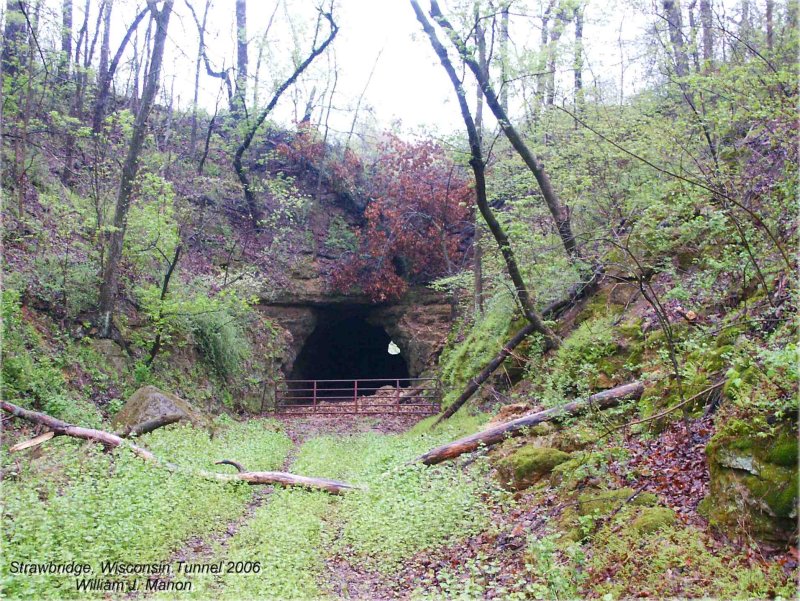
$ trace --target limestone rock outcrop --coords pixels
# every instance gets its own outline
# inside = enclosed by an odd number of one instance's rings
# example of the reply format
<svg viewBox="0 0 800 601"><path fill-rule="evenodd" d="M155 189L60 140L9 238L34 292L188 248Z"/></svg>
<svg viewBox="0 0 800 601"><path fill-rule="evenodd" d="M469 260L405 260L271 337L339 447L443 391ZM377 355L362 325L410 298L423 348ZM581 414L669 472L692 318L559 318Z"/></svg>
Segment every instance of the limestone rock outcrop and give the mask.
<svg viewBox="0 0 800 601"><path fill-rule="evenodd" d="M712 525L731 535L735 535L742 529L755 538L768 543L784 543L790 541L797 531L798 477L798 448L797 435L788 428L767 439L758 437L745 429L740 432L723 432L716 435L706 448L710 474L710 494L701 505L701 512L705 513Z"/></svg>

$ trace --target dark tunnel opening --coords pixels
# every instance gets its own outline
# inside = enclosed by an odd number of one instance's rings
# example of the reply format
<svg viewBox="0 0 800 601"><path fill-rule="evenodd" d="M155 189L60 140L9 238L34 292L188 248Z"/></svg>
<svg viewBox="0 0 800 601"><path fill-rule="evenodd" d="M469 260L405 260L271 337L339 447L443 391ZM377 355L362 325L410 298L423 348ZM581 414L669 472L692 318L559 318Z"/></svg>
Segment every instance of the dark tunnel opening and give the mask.
<svg viewBox="0 0 800 601"><path fill-rule="evenodd" d="M388 385L395 386L398 380L410 378L408 367L401 354L390 354L389 349L391 338L382 327L368 323L363 313L344 313L340 311L335 314L321 314L318 324L306 341L294 364L290 380L381 380L362 384L359 389L359 396L369 395L378 387ZM336 388L352 388L352 382L338 384L319 382L317 386L317 395L330 398L349 394ZM289 385L293 388L309 387L305 384ZM404 387L409 383L401 381L399 386Z"/></svg>

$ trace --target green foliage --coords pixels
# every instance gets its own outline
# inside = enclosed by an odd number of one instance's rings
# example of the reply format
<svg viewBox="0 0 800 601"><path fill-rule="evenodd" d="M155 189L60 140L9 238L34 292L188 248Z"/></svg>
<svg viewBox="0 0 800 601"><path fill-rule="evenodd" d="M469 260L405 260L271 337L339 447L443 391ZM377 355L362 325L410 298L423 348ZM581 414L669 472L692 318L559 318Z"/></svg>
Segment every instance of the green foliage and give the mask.
<svg viewBox="0 0 800 601"><path fill-rule="evenodd" d="M293 178L282 173L278 173L273 177L265 179L262 184L272 199L269 213L264 218L262 223L265 228L275 233L292 228L298 227L306 222L309 213L311 200L309 196L302 193L296 185Z"/></svg>
<svg viewBox="0 0 800 601"><path fill-rule="evenodd" d="M509 337L509 332L513 331L512 322L514 318L514 305L511 296L506 292L500 292L487 301L485 312L463 333L446 347L440 359L441 380L449 391L442 404L446 407L459 393L468 380L474 376L498 353Z"/></svg>
<svg viewBox="0 0 800 601"><path fill-rule="evenodd" d="M137 289L137 297L144 313L150 320L154 330L139 333L136 339L137 344L148 349L156 332L160 333L162 345L184 344L188 339L193 342L201 357L212 371L224 381L239 375L244 361L250 356L250 345L243 328L253 317L250 300L242 298L232 288L213 295L202 281L196 280L187 285L173 290L162 300L160 285L146 285Z"/></svg>
<svg viewBox="0 0 800 601"><path fill-rule="evenodd" d="M579 396L588 396L600 388L608 388L611 381L625 381L630 377L625 373L638 369L641 351L636 341L628 339L614 323L614 317L606 314L584 321L564 339L562 345L547 359L534 358L526 365L527 377L533 384L544 403L551 406L563 404L565 400Z"/></svg>
<svg viewBox="0 0 800 601"><path fill-rule="evenodd" d="M341 500L337 514L343 521L338 549L351 555L354 561L387 574L397 568L403 560L418 551L435 548L470 535L486 525L487 516L478 496L485 487L476 471L463 472L453 466L428 467L403 464L435 445L448 440L469 426L464 421L439 429L433 433L410 433L394 436L367 434L345 438L321 437L307 442L293 467L297 471L343 479L367 487L366 491L345 495Z"/></svg>
<svg viewBox="0 0 800 601"><path fill-rule="evenodd" d="M750 564L743 558L734 556L732 551L714 544L704 533L690 526L661 524L659 528L651 530L636 528L637 520L642 518L641 510L626 508L598 532L593 541L594 552L587 566L594 576L587 584L595 596L607 594L614 598L644 595L658 597L699 597L712 596L732 599L774 597L790 598L794 596L794 584L776 563L769 566ZM614 578L605 578L607 570L613 570ZM681 572L681 578L674 578L675 572Z"/></svg>
<svg viewBox="0 0 800 601"><path fill-rule="evenodd" d="M175 196L172 185L160 176L146 172L140 172L136 182L137 196L130 208L125 238L124 255L145 278L160 280L165 270L165 257L171 260L179 241L178 228L175 211Z"/></svg>
<svg viewBox="0 0 800 601"><path fill-rule="evenodd" d="M77 592L72 576L10 574L10 561L62 562L73 560L91 564L98 574L101 560L143 563L163 561L191 535L217 532L241 513L253 490L246 485L206 481L187 471L171 472L143 461L124 449L106 455L98 445L86 446L74 440L59 440L48 443L43 456L26 469L19 479L4 483L2 578L0 588L4 596L28 598L85 598L86 594ZM274 470L280 466L291 443L284 434L276 432L271 421L254 420L244 424L232 425L211 441L205 431L187 427L162 429L140 438L140 442L159 456L189 468L215 469L214 462L223 457L235 457L254 470Z"/></svg>
<svg viewBox="0 0 800 601"><path fill-rule="evenodd" d="M342 252L355 252L358 247L358 237L354 231L340 215L336 215L331 220L328 229L326 244L331 249Z"/></svg>
<svg viewBox="0 0 800 601"><path fill-rule="evenodd" d="M19 292L7 288L2 291L2 309L3 325L2 398L11 402L43 411L71 423L79 423L89 426L97 426L100 422L100 416L96 407L85 400L74 397L70 392L59 364L53 359L40 334L35 327L24 318L21 310Z"/></svg>
<svg viewBox="0 0 800 601"><path fill-rule="evenodd" d="M192 331L195 343L204 360L214 371L221 378L225 380L233 378L239 375L242 363L250 355L250 347L241 327L227 311L222 310L214 312L198 313L192 317Z"/></svg>
<svg viewBox="0 0 800 601"><path fill-rule="evenodd" d="M540 478L550 473L557 466L569 460L571 455L557 449L527 445L512 453L498 462L499 473L505 478L511 478L513 486L518 489L524 488L535 482Z"/></svg>

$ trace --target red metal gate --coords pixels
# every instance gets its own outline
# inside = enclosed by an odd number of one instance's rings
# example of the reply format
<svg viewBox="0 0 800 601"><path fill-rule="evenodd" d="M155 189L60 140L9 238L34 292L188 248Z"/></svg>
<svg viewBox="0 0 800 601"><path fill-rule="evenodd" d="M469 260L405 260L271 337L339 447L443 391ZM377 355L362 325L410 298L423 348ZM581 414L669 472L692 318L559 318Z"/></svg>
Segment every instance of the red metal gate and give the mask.
<svg viewBox="0 0 800 601"><path fill-rule="evenodd" d="M433 415L440 411L440 393L437 378L396 378L392 379L320 380L286 380L279 383L276 392L276 412L285 415L296 415L319 414L323 415L342 414L366 414L379 415L394 414Z"/></svg>

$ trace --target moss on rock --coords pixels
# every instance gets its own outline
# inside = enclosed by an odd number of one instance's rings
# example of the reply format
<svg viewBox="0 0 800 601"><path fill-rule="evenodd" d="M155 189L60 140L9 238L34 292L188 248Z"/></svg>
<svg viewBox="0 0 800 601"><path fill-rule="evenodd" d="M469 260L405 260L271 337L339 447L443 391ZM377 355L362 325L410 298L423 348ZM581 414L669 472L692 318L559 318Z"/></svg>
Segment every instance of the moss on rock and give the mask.
<svg viewBox="0 0 800 601"><path fill-rule="evenodd" d="M641 509L639 515L635 518L631 524L631 528L640 534L648 534L672 525L676 522L676 517L673 510L665 507L646 507Z"/></svg>
<svg viewBox="0 0 800 601"><path fill-rule="evenodd" d="M577 505L578 514L582 516L596 513L602 516L606 516L620 509L624 504L628 503L634 506L651 506L657 504L658 498L652 493L640 493L635 495L635 491L628 487L612 490L591 490L579 495Z"/></svg>
<svg viewBox="0 0 800 601"><path fill-rule="evenodd" d="M562 538L567 541L578 542L595 532L599 526L598 521L606 519L629 506L647 509L655 506L658 502L658 498L652 493L637 493L631 488L625 487L618 489L605 490L597 489L590 489L578 495L576 502L563 511L558 521L559 528L562 532Z"/></svg>
<svg viewBox="0 0 800 601"><path fill-rule="evenodd" d="M785 426L772 436L761 435L748 423L734 419L724 426L712 439L706 448L710 474L710 496L715 501L703 503L701 508L711 524L730 536L739 534L742 529L759 540L772 543L789 541L796 530L798 492L797 441L793 428Z"/></svg>
<svg viewBox="0 0 800 601"><path fill-rule="evenodd" d="M543 477L551 473L554 468L570 459L570 454L554 448L527 445L500 460L497 465L499 475L503 483L509 485L516 490L520 490L535 484Z"/></svg>
<svg viewBox="0 0 800 601"><path fill-rule="evenodd" d="M175 395L161 390L153 386L146 386L137 390L127 401L123 407L115 416L112 423L118 429L123 430L152 419L171 414L179 414L196 426L205 427L207 419L188 402Z"/></svg>

